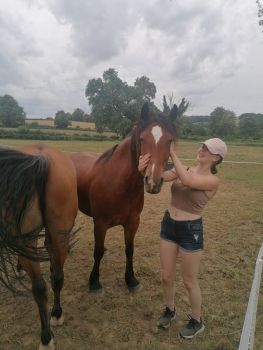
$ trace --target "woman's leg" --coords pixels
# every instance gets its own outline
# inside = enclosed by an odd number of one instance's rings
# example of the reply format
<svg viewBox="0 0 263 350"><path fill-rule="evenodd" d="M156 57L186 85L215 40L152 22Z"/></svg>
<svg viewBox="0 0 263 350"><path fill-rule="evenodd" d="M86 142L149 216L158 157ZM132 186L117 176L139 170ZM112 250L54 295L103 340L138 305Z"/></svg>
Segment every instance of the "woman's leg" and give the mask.
<svg viewBox="0 0 263 350"><path fill-rule="evenodd" d="M174 283L176 268L176 260L178 252L178 245L172 242L162 239L160 241L160 252L161 274L161 278L163 287L166 306L171 310L174 310L174 294L175 292L174 287Z"/></svg>
<svg viewBox="0 0 263 350"><path fill-rule="evenodd" d="M181 249L180 248L181 264L181 272L183 281L186 288L188 292L192 311L191 317L196 320L200 322L202 299L201 292L198 281L198 277L199 269L201 258L203 254L203 251L191 252L187 252Z"/></svg>

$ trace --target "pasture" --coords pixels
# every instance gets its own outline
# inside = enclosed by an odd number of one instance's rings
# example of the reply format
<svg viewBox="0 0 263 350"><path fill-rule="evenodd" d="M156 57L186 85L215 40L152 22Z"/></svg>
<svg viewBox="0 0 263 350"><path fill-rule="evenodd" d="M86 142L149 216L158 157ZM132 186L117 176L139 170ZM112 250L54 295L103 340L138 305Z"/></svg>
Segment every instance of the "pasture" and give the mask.
<svg viewBox="0 0 263 350"><path fill-rule="evenodd" d="M185 324L189 310L188 300L185 293L178 270L176 282L176 306L178 315L169 330L158 330L155 325L163 306L163 297L160 279L159 256L159 225L169 198L170 184L166 183L159 195L146 194L140 225L135 240L134 269L143 286L142 291L132 294L127 290L124 279L125 259L123 233L119 226L108 231L106 238L107 250L101 264L101 280L104 289L102 294L91 294L88 290L88 279L93 261L93 243L92 220L79 212L75 226L82 227L78 234L79 241L69 255L65 265L65 282L61 299L66 322L62 327L54 329L55 341L58 350L117 349L124 350L128 349L157 350L175 349L186 350L237 350L255 266L255 260L263 240L263 164L238 164L225 162L219 168L219 175L222 180L220 189L208 206L204 214L205 236L205 253L201 266L200 283L203 294L203 314L206 330L191 341L177 339L178 330ZM0 350L31 350L35 348L39 338L39 327L37 310L30 291L24 296L14 296L0 285ZM100 153L115 143L111 142L71 142L51 141L47 143L67 152L86 151ZM263 162L263 147L229 145L228 161L244 161ZM261 285L257 323L255 350L263 350L263 289ZM179 157L183 159L194 158L198 146L197 142L178 141L177 149ZM33 142L26 140L2 140L1 144L17 147ZM43 264L44 277L49 284L49 264ZM49 288L49 305L52 305L50 283ZM191 165L194 161L188 160L184 164Z"/></svg>

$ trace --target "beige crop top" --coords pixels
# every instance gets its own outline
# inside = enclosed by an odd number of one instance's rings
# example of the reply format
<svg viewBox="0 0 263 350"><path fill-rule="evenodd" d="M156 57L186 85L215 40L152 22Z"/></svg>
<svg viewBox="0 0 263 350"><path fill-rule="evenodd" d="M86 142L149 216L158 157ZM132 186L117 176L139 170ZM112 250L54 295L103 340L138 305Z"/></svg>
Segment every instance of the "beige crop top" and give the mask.
<svg viewBox="0 0 263 350"><path fill-rule="evenodd" d="M176 208L184 211L190 213L194 214L201 215L203 209L207 203L213 196L215 192L209 197L206 192L207 191L190 188L182 184L178 177L172 184L171 189L171 205Z"/></svg>

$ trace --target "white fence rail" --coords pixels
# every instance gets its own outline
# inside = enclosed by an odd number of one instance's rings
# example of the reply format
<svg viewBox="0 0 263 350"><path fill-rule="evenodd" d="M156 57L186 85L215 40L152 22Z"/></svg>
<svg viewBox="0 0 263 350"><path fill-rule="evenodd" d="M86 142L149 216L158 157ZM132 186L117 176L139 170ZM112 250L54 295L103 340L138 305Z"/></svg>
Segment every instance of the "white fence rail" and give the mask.
<svg viewBox="0 0 263 350"><path fill-rule="evenodd" d="M256 322L257 307L258 303L259 294L263 262L263 245L262 243L256 262L254 277L250 293L247 309L246 313L239 346L238 350L253 350Z"/></svg>

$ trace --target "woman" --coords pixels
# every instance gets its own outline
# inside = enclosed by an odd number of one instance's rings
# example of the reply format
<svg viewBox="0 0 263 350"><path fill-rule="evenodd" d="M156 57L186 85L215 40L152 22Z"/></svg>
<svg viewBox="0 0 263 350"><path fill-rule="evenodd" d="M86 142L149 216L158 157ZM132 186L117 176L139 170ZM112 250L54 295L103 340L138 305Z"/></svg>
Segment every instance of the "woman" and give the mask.
<svg viewBox="0 0 263 350"><path fill-rule="evenodd" d="M166 305L166 307L158 322L159 328L168 328L176 315L174 299L174 283L177 259L180 252L181 264L181 271L183 282L188 292L191 306L191 313L188 323L179 333L182 338L192 338L205 329L201 316L201 307L202 299L198 279L199 266L203 251L203 239L202 212L206 204L215 194L219 185L219 179L215 175L217 172L216 166L221 163L227 152L226 144L220 139L216 138L212 138L202 143L197 154L197 166L188 168L183 165L176 155L173 142L171 146L170 154L174 167L172 170L164 172L163 177L165 181L173 181L171 188L171 199L168 210L166 210L161 224L160 247L161 275ZM140 157L139 164L139 169L142 173L146 170L150 157L150 153Z"/></svg>

